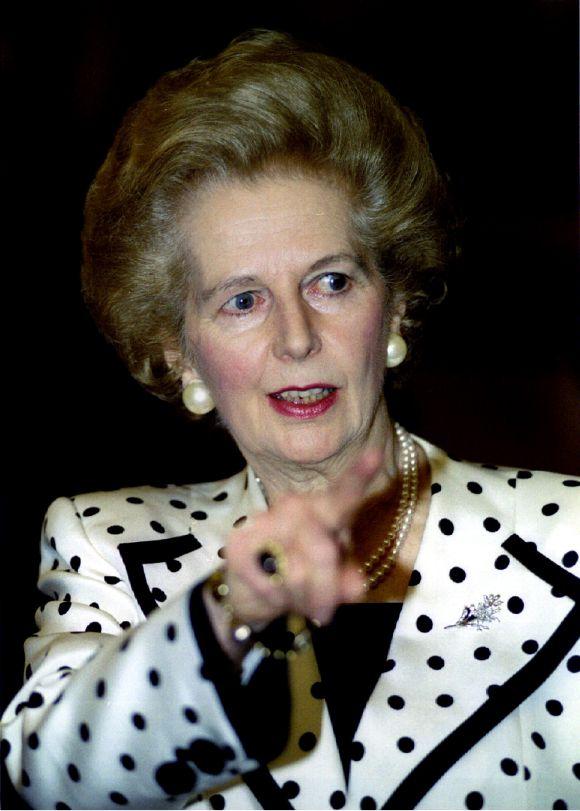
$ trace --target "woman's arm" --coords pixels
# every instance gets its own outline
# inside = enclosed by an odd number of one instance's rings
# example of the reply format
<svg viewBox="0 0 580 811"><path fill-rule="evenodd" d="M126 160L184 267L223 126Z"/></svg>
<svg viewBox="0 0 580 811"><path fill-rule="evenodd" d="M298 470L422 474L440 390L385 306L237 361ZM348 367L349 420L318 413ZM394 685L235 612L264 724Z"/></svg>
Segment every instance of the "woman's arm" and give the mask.
<svg viewBox="0 0 580 811"><path fill-rule="evenodd" d="M33 807L103 808L125 806L143 808L174 808L186 804L187 798L231 780L235 774L253 769L257 762L248 757L218 697L218 689L209 676L190 616L191 588L151 614L145 622L135 599L115 568L92 545L70 499L59 499L50 507L45 524L39 587L49 600L37 614L38 632L26 642L27 682L6 711L1 726L7 768L16 787ZM235 667L221 673L231 690L239 682Z"/></svg>

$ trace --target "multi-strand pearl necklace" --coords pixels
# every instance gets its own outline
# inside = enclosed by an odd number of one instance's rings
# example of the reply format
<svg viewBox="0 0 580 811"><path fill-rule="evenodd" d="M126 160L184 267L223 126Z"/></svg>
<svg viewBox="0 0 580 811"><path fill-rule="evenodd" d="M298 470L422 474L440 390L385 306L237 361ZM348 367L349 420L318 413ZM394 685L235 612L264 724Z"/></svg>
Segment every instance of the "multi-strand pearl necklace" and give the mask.
<svg viewBox="0 0 580 811"><path fill-rule="evenodd" d="M398 552L408 533L412 522L417 502L418 484L418 472L417 453L414 441L405 429L400 424L395 423L395 430L400 448L400 462L399 467L402 474L402 488L395 517L387 535L375 551L362 565L360 570L365 578L365 590L369 591L377 587L386 577L394 565ZM267 504L270 504L263 484L259 477L254 474L258 485Z"/></svg>
<svg viewBox="0 0 580 811"><path fill-rule="evenodd" d="M395 430L400 449L400 461L399 466L402 476L402 488L396 513L390 528L385 538L374 552L363 564L360 569L365 578L365 590L369 591L377 587L386 577L394 565L398 552L408 533L412 522L417 502L418 486L418 465L416 448L413 439L403 427L395 422Z"/></svg>

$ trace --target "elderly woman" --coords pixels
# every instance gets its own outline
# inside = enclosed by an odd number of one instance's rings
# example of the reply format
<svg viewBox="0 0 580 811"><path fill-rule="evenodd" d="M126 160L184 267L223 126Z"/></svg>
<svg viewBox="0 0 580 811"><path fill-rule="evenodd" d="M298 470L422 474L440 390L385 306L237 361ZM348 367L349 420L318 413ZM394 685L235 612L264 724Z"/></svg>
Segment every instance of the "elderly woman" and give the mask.
<svg viewBox="0 0 580 811"><path fill-rule="evenodd" d="M27 680L3 720L3 750L13 782L33 808L567 808L580 800L578 729L578 598L573 501L579 481L552 474L461 463L393 422L383 392L384 377L405 359L407 341L447 254L444 189L419 125L378 83L336 59L303 50L285 36L261 32L236 42L220 55L166 75L128 115L88 196L84 242L83 292L101 329L145 387L201 416L215 408L248 463L228 480L192 486L143 487L59 499L50 507L44 529L40 585L48 600L37 614L39 632L27 641Z"/></svg>

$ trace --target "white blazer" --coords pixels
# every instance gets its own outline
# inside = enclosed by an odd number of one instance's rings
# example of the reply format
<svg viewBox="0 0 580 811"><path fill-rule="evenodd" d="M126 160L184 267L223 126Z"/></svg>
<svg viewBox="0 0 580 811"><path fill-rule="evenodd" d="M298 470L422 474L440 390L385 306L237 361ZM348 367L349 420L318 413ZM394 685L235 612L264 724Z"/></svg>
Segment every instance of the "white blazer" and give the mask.
<svg viewBox="0 0 580 811"><path fill-rule="evenodd" d="M58 499L49 509L44 526L39 587L49 600L37 612L38 633L26 641L27 681L3 715L2 749L11 778L28 803L37 808L432 808L571 808L580 806L580 592L578 479L553 473L521 471L460 462L416 436L429 458L433 492L424 537L385 665L358 726L347 787L326 705L310 687L320 679L311 649L290 663L292 715L287 749L266 769L248 757L208 674L189 609L192 589L221 563L218 553L236 520L267 507L249 468L224 481L191 486L139 487ZM244 662L244 685L249 684L261 662L254 651Z"/></svg>

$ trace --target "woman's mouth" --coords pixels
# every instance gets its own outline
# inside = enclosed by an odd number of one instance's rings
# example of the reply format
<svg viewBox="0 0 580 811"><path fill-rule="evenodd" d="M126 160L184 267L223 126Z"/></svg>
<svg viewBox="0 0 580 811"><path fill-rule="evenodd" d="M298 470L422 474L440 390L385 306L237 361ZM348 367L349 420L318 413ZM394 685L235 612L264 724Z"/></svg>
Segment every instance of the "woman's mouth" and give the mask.
<svg viewBox="0 0 580 811"><path fill-rule="evenodd" d="M300 419L311 419L320 415L333 406L337 398L337 389L331 386L323 385L314 385L309 387L289 388L268 395L270 403L278 413Z"/></svg>

